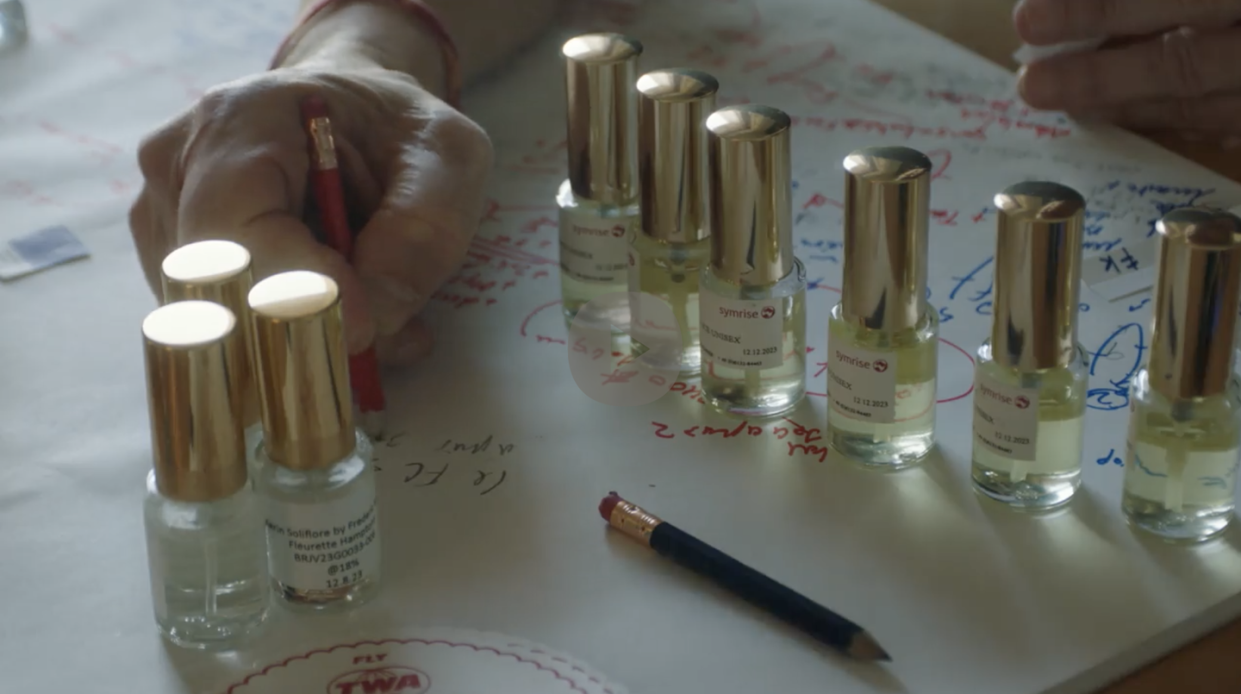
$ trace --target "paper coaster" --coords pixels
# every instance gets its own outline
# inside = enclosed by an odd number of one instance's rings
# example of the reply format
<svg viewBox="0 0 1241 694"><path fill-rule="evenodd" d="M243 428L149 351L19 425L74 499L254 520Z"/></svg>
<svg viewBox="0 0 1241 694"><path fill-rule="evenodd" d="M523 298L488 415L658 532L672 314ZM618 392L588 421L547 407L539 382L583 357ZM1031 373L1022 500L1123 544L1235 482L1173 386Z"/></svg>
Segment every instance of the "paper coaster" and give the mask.
<svg viewBox="0 0 1241 694"><path fill-rule="evenodd" d="M223 690L225 694L460 694L628 694L626 689L607 680L602 674L568 655L519 638L493 633L438 629L405 636L326 646L286 658L245 677Z"/></svg>

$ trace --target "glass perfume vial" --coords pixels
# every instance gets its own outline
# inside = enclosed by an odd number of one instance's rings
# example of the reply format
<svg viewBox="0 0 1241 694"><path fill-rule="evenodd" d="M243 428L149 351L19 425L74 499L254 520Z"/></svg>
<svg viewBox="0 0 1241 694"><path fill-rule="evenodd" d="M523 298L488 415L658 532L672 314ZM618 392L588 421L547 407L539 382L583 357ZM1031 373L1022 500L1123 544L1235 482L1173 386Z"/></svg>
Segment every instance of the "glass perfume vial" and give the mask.
<svg viewBox="0 0 1241 694"><path fill-rule="evenodd" d="M155 619L164 637L180 647L209 650L229 650L247 642L265 622L269 606L266 546L258 505L247 479L243 410L245 390L236 367L248 357L234 313L217 303L185 300L163 306L148 314L142 325L153 461L144 502L144 522Z"/></svg>
<svg viewBox="0 0 1241 694"><path fill-rule="evenodd" d="M717 110L706 119L709 146L710 260L702 270L699 302L702 367L701 385L706 403L720 412L753 418L775 416L792 410L805 397L805 296L807 284L803 264L795 257L792 237L790 119L784 112L762 105L739 105Z"/></svg>
<svg viewBox="0 0 1241 694"><path fill-rule="evenodd" d="M845 158L845 197L841 299L829 315L827 386L829 405L827 428L829 444L838 452L868 467L899 469L920 463L933 449L934 439L938 345L938 311L926 301L929 205L932 164L923 153L906 147L873 147L855 151Z"/></svg>
<svg viewBox="0 0 1241 694"><path fill-rule="evenodd" d="M296 610L322 611L355 608L376 595L380 587L381 549L371 442L353 421L339 288L332 279L312 271L295 271L278 274L256 283L248 297L253 318L264 432L257 454L255 486L265 516L272 586L285 605Z"/></svg>
<svg viewBox="0 0 1241 694"><path fill-rule="evenodd" d="M629 291L659 298L670 306L680 334L679 370L684 377L698 376L702 367L699 345L699 274L709 260L710 238L707 177L708 163L705 119L715 108L718 81L707 73L683 68L648 72L638 79L636 87L639 95L638 165L640 186L641 224L631 236L628 263ZM631 301L631 334L637 342L635 352L643 347L643 331L666 330L673 326L650 325L641 315L641 302Z"/></svg>
<svg viewBox="0 0 1241 694"><path fill-rule="evenodd" d="M1130 417L1124 466L1123 512L1132 527L1173 542L1201 542L1222 534L1234 515L1239 442L1241 438L1241 401L1233 372L1234 344L1241 276L1241 219L1226 212L1205 208L1184 208L1167 213L1157 224L1159 253L1148 363L1135 375L1130 388Z"/></svg>
<svg viewBox="0 0 1241 694"><path fill-rule="evenodd" d="M262 433L262 426L253 349L253 331L247 297L253 283L251 255L244 246L227 240L206 240L185 245L171 252L161 264L161 282L164 303L188 300L212 301L228 308L236 317L247 357L234 365L244 393L242 412L245 425L245 443L249 466L253 472L254 454Z"/></svg>
<svg viewBox="0 0 1241 694"><path fill-rule="evenodd" d="M559 210L559 253L563 311L567 324L572 324L582 306L603 295L628 292L628 245L630 232L639 222L638 186L636 160L636 99L635 82L642 45L639 41L619 34L595 33L570 38L561 49L566 62L567 146L569 176L560 187L556 199ZM630 317L627 302L614 302L582 318L589 327L627 333Z"/></svg>
<svg viewBox="0 0 1241 694"><path fill-rule="evenodd" d="M1077 338L1085 200L1071 188L1048 182L1025 182L1010 186L993 199L999 216L994 269L993 319L990 338L978 349L975 372L972 463L972 483L982 494L1022 510L1050 510L1069 502L1079 487L1088 373L1087 357Z"/></svg>

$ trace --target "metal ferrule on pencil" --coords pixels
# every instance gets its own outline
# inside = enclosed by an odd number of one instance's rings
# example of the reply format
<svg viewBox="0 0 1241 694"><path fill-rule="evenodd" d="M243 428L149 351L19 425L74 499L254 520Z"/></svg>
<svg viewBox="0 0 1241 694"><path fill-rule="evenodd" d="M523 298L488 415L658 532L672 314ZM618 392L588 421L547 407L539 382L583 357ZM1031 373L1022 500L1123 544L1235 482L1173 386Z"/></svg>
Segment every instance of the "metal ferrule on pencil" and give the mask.
<svg viewBox="0 0 1241 694"><path fill-rule="evenodd" d="M997 363L1024 371L1064 367L1073 360L1076 349L1085 202L1081 195L1071 188L1051 182L1022 182L1009 187L993 198L998 214L997 246L994 264L995 286L991 340L993 357Z"/></svg>
<svg viewBox="0 0 1241 694"><path fill-rule="evenodd" d="M562 53L566 61L567 147L570 185L577 196L599 203L620 205L631 204L638 196L636 145L632 134L636 112L635 83L642 44L634 39L615 33L595 33L570 38L563 46Z"/></svg>
<svg viewBox="0 0 1241 694"><path fill-rule="evenodd" d="M916 327L925 312L928 269L928 234L930 187L932 163L923 153L908 147L866 147L852 153L844 159L845 184L841 310L846 319L862 327L887 332L894 332Z"/></svg>
<svg viewBox="0 0 1241 694"><path fill-rule="evenodd" d="M663 521L635 504L620 499L616 504L610 515L609 523L612 527L641 542L649 547L651 534Z"/></svg>
<svg viewBox="0 0 1241 694"><path fill-rule="evenodd" d="M1148 366L1151 388L1172 400L1212 396L1225 393L1232 371L1233 345L1241 286L1241 219L1230 213L1209 208L1193 207L1175 210L1164 216L1156 225L1159 241L1159 261L1154 295L1153 328Z"/></svg>
<svg viewBox="0 0 1241 694"><path fill-rule="evenodd" d="M711 266L718 277L738 286L765 287L777 283L794 269L791 196L792 187L791 164L790 117L780 110L760 105L727 106L711 114L706 121L709 145Z"/></svg>
<svg viewBox="0 0 1241 694"><path fill-rule="evenodd" d="M719 86L715 77L701 71L686 69L670 69L645 73L639 78L636 86L639 96L639 147L638 162L641 196L642 233L656 240L674 243L691 243L709 236L709 214L707 180L707 132L704 126L705 119L714 109Z"/></svg>
<svg viewBox="0 0 1241 694"><path fill-rule="evenodd" d="M272 460L290 469L309 470L326 468L346 457L356 446L339 289L332 279L311 271L294 271L277 274L256 284L248 297L253 316L266 451Z"/></svg>
<svg viewBox="0 0 1241 694"><path fill-rule="evenodd" d="M335 144L330 120L325 117L317 117L309 120L307 125L313 145L312 150L312 164L316 170L327 170L337 168L338 164Z"/></svg>

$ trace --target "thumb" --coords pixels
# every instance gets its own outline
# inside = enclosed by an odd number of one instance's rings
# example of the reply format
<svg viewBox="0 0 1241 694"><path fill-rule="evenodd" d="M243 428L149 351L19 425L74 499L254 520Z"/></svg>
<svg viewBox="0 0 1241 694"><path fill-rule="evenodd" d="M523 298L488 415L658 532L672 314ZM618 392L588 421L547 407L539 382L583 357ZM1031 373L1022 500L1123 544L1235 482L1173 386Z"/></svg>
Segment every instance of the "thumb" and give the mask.
<svg viewBox="0 0 1241 694"><path fill-rule="evenodd" d="M432 294L457 271L467 252L482 210L484 185L491 160L490 143L474 123L458 117L472 129L466 135L436 121L419 136L423 144L405 149L384 186L385 192L378 208L357 237L353 262L367 293L378 336L394 335L424 308ZM468 138L481 137L482 150Z"/></svg>

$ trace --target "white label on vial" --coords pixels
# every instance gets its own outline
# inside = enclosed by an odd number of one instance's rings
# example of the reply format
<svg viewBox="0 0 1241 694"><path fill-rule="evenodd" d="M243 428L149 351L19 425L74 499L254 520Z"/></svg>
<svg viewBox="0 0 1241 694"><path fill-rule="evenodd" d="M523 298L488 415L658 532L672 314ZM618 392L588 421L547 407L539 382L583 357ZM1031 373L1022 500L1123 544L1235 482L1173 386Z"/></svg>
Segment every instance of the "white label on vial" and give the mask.
<svg viewBox="0 0 1241 694"><path fill-rule="evenodd" d="M828 374L828 391L831 408L840 415L852 419L876 423L893 423L896 418L896 367L895 354L872 352L853 347L846 348L829 345Z"/></svg>
<svg viewBox="0 0 1241 694"><path fill-rule="evenodd" d="M270 499L266 501L266 526L272 577L281 583L297 590L328 590L351 585L378 574L380 555L376 498L373 477L368 475L365 481L357 483L347 496L330 503L296 504Z"/></svg>
<svg viewBox="0 0 1241 694"><path fill-rule="evenodd" d="M1013 460L1032 462L1036 460L1038 424L1037 390L1014 387L1000 383L980 370L975 381L973 430L976 440L992 452Z"/></svg>
<svg viewBox="0 0 1241 694"><path fill-rule="evenodd" d="M726 298L709 291L700 293L700 348L703 354L721 365L742 369L767 369L781 366L784 361L782 299L773 299L757 301Z"/></svg>
<svg viewBox="0 0 1241 694"><path fill-rule="evenodd" d="M593 218L582 214L562 213L560 228L560 266L563 274L579 281L594 283L620 283L626 280L628 246L627 237L629 229L628 220Z"/></svg>

